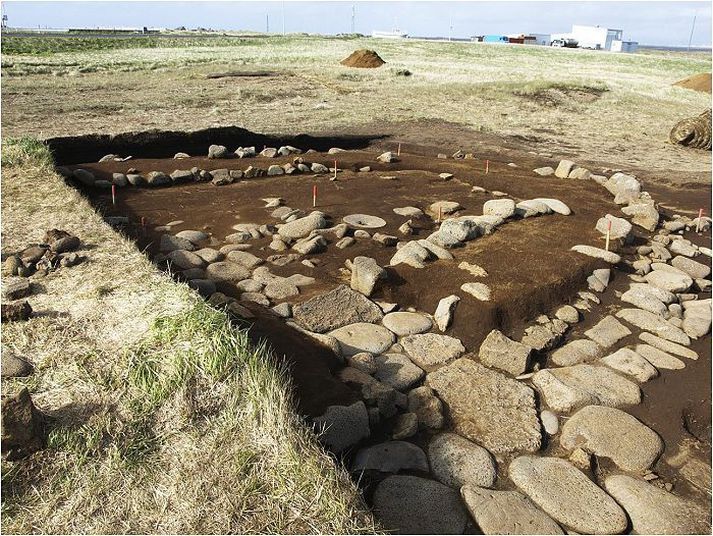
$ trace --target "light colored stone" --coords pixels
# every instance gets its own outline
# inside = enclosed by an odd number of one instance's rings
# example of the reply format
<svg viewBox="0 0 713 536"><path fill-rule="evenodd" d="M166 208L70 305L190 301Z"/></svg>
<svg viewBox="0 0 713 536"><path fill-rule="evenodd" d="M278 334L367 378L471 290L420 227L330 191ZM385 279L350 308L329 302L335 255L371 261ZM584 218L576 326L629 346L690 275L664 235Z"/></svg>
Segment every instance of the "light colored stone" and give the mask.
<svg viewBox="0 0 713 536"><path fill-rule="evenodd" d="M516 204L515 214L521 217L525 218L537 216L544 214L552 213L552 210L545 204L539 201L531 200L524 200Z"/></svg>
<svg viewBox="0 0 713 536"><path fill-rule="evenodd" d="M651 204L645 203L636 203L622 208L622 212L626 215L632 217L632 223L641 227L651 232L655 230L659 220L659 214L655 207Z"/></svg>
<svg viewBox="0 0 713 536"><path fill-rule="evenodd" d="M418 422L420 428L434 429L438 429L442 427L444 422L443 413L443 407L441 402L435 395L430 387L426 386L422 386L411 390L408 394L408 408L409 412L416 414Z"/></svg>
<svg viewBox="0 0 713 536"><path fill-rule="evenodd" d="M443 433L434 437L429 443L427 451L433 475L442 483L453 488L458 489L467 484L483 487L491 487L496 480L497 472L495 460L486 449L456 434L450 433Z"/></svg>
<svg viewBox="0 0 713 536"><path fill-rule="evenodd" d="M490 289L486 284L480 283L469 282L465 283L460 287L462 291L472 296L481 301L490 301L491 295Z"/></svg>
<svg viewBox="0 0 713 536"><path fill-rule="evenodd" d="M220 261L209 265L206 269L206 274L210 279L218 281L236 282L250 278L250 271L245 267L229 261Z"/></svg>
<svg viewBox="0 0 713 536"><path fill-rule="evenodd" d="M536 535L564 534L561 528L546 514L537 508L533 503L517 491L496 491L470 485L466 485L461 490L462 497L471 515L483 534Z"/></svg>
<svg viewBox="0 0 713 536"><path fill-rule="evenodd" d="M656 335L670 341L687 346L690 345L690 339L688 335L678 328L669 323L661 317L653 313L639 309L622 309L615 316L641 329L651 332Z"/></svg>
<svg viewBox="0 0 713 536"><path fill-rule="evenodd" d="M412 363L404 354L391 353L384 354L375 356L374 360L376 367L376 371L374 375L377 379L399 391L404 391L419 381L424 377L424 371Z"/></svg>
<svg viewBox="0 0 713 536"><path fill-rule="evenodd" d="M665 352L689 359L693 360L697 360L699 356L696 352L679 344L677 344L647 332L643 332L638 336L642 341Z"/></svg>
<svg viewBox="0 0 713 536"><path fill-rule="evenodd" d="M456 295L450 295L440 300L434 314L434 318L438 327L441 332L445 332L451 324L456 307L461 298Z"/></svg>
<svg viewBox="0 0 713 536"><path fill-rule="evenodd" d="M564 423L559 445L570 451L578 447L597 456L611 459L618 467L626 471L641 472L651 467L663 452L664 443L656 433L631 415L619 409L592 405L580 409Z"/></svg>
<svg viewBox="0 0 713 536"><path fill-rule="evenodd" d="M529 365L531 348L512 340L498 330L492 330L486 337L480 347L478 356L481 363L487 366L507 372L514 376L524 373L527 369Z"/></svg>
<svg viewBox="0 0 713 536"><path fill-rule="evenodd" d="M515 202L510 199L498 199L496 200L490 200L485 203L483 207L483 214L494 216L505 219L512 217L515 213Z"/></svg>
<svg viewBox="0 0 713 536"><path fill-rule="evenodd" d="M610 231L610 239L615 240L626 240L632 229L632 224L625 219L614 216L609 214L599 219L594 228L603 235L601 236L606 236L610 224L611 224Z"/></svg>
<svg viewBox="0 0 713 536"><path fill-rule="evenodd" d="M393 211L395 214L409 218L417 218L423 216L423 211L418 208L410 206L405 206L407 207L402 207L394 208Z"/></svg>
<svg viewBox="0 0 713 536"><path fill-rule="evenodd" d="M621 261L621 257L616 253L592 246L584 245L575 245L570 250L592 257L601 259L611 264L616 264Z"/></svg>
<svg viewBox="0 0 713 536"><path fill-rule="evenodd" d="M542 423L543 427L545 431L548 435L552 436L557 434L559 430L559 421L558 416L554 413L548 410L543 410L540 414L540 419Z"/></svg>
<svg viewBox="0 0 713 536"><path fill-rule="evenodd" d="M558 165L554 173L556 177L561 178L567 178L575 166L575 162L568 160L561 160Z"/></svg>
<svg viewBox="0 0 713 536"><path fill-rule="evenodd" d="M585 534L620 534L627 528L627 516L613 499L570 463L559 458L522 456L515 459L509 466L508 474L515 485L546 513L562 525L577 532Z"/></svg>
<svg viewBox="0 0 713 536"><path fill-rule="evenodd" d="M461 534L465 531L468 521L468 515L462 503L458 492L438 482L420 477L401 475L393 475L380 482L376 488L373 499L374 511L376 518L386 530L402 534Z"/></svg>
<svg viewBox="0 0 713 536"><path fill-rule="evenodd" d="M366 296L370 296L379 280L386 278L387 274L385 270L377 264L376 260L368 257L358 256L352 260L351 288L356 291L360 292Z"/></svg>
<svg viewBox="0 0 713 536"><path fill-rule="evenodd" d="M388 349L395 341L394 335L387 329L382 326L362 322L347 325L336 329L330 332L329 335L335 338L339 343L342 355L347 356L353 355L360 352L369 352L373 354L380 354Z"/></svg>
<svg viewBox="0 0 713 536"><path fill-rule="evenodd" d="M692 279L705 279L711 272L711 268L707 265L693 260L687 257L678 255L671 260L671 265L687 273Z"/></svg>
<svg viewBox="0 0 713 536"><path fill-rule="evenodd" d="M621 348L613 353L602 358L600 362L611 368L634 378L641 383L645 382L657 376L658 372L649 362L636 352L628 348Z"/></svg>
<svg viewBox="0 0 713 536"><path fill-rule="evenodd" d="M599 366L587 364L580 364L575 366L540 370L532 376L532 383L542 395L544 401L548 407L555 411L565 413L586 405L597 404L612 407L621 407L638 404L641 400L641 392L638 385L623 377L605 366Z"/></svg>
<svg viewBox="0 0 713 536"><path fill-rule="evenodd" d="M551 198L536 198L532 200L534 201L544 203L549 209L558 214L565 215L571 215L571 210L566 204L559 200Z"/></svg>
<svg viewBox="0 0 713 536"><path fill-rule="evenodd" d="M538 175L543 176L548 176L554 174L555 170L551 167L547 166L548 167L542 167L534 169L533 172Z"/></svg>
<svg viewBox="0 0 713 536"><path fill-rule="evenodd" d="M410 241L400 248L394 255L389 262L389 265L394 266L401 264L406 264L415 268L421 268L425 267L425 262L431 255L429 251L422 246L416 241Z"/></svg>
<svg viewBox="0 0 713 536"><path fill-rule="evenodd" d="M370 436L370 430L367 410L363 402L359 401L349 406L329 406L324 414L314 419L315 423L323 429L321 439L334 453L339 453L356 444L363 439Z"/></svg>
<svg viewBox="0 0 713 536"><path fill-rule="evenodd" d="M647 344L637 344L635 348L636 353L648 361L655 367L658 369L679 370L685 368L685 363L679 359L659 349Z"/></svg>
<svg viewBox="0 0 713 536"><path fill-rule="evenodd" d="M631 334L630 330L612 316L606 316L590 329L584 332L585 335L604 348L609 348L620 340Z"/></svg>
<svg viewBox="0 0 713 536"><path fill-rule="evenodd" d="M692 501L674 495L641 479L626 475L610 475L604 482L605 490L625 509L632 523L632 533L639 534L710 534L710 509L699 505Z"/></svg>
<svg viewBox="0 0 713 536"><path fill-rule="evenodd" d="M555 365L562 366L569 366L593 361L601 356L603 352L603 348L596 342L584 339L578 339L570 342L558 349L552 353L551 360Z"/></svg>
<svg viewBox="0 0 713 536"><path fill-rule="evenodd" d="M326 221L322 213L318 212L313 212L313 213L285 224L279 227L278 232L281 236L290 239L295 239L307 237L315 230L325 228L327 225Z"/></svg>
<svg viewBox="0 0 713 536"><path fill-rule="evenodd" d="M684 292L693 284L693 279L686 274L660 270L654 270L644 276L645 280L650 284L654 286L673 293Z"/></svg>
<svg viewBox="0 0 713 536"><path fill-rule="evenodd" d="M569 324L574 324L579 322L579 312L573 307L569 305L566 305L559 308L555 313L555 317Z"/></svg>
<svg viewBox="0 0 713 536"><path fill-rule="evenodd" d="M463 358L427 375L426 384L434 390L449 409L451 419L458 434L485 447L491 452L497 454L521 451L538 451L541 444L541 432L532 389L518 381L483 366L467 358Z"/></svg>
<svg viewBox="0 0 713 536"><path fill-rule="evenodd" d="M666 314L667 310L666 303L672 302L675 298L674 294L668 291L652 285L646 284L632 284L629 289L621 296L621 300L649 312L662 316Z"/></svg>
<svg viewBox="0 0 713 536"><path fill-rule="evenodd" d="M393 312L386 315L382 321L383 325L399 336L404 336L422 333L429 330L433 325L431 320L426 316L418 313L406 312Z"/></svg>
<svg viewBox="0 0 713 536"><path fill-rule="evenodd" d="M457 358L465 352L465 348L460 340L449 336L431 333L406 336L401 342L404 349L414 363L423 369L430 370L435 367L445 364Z"/></svg>

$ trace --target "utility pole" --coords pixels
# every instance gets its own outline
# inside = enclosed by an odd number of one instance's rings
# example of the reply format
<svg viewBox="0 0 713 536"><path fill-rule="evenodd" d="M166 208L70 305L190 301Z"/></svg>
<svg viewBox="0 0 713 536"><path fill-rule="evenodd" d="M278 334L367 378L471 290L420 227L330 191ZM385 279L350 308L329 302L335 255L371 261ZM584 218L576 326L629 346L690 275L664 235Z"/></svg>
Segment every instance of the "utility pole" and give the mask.
<svg viewBox="0 0 713 536"><path fill-rule="evenodd" d="M449 28L448 41L450 42L452 39L452 32L453 28L452 21L452 17L453 16L449 15Z"/></svg>
<svg viewBox="0 0 713 536"><path fill-rule="evenodd" d="M351 23L351 33L353 34L357 33L355 31L355 17L356 13L355 6L356 5L352 4Z"/></svg>
<svg viewBox="0 0 713 536"><path fill-rule="evenodd" d="M282 31L283 37L286 33L285 28L285 4L284 0L282 0L281 5L282 25Z"/></svg>
<svg viewBox="0 0 713 536"><path fill-rule="evenodd" d="M694 15L691 31L690 33L688 45L688 51L690 51L696 22L697 14L697 9Z"/></svg>
<svg viewBox="0 0 713 536"><path fill-rule="evenodd" d="M266 33L269 34L269 15L270 14L266 13Z"/></svg>

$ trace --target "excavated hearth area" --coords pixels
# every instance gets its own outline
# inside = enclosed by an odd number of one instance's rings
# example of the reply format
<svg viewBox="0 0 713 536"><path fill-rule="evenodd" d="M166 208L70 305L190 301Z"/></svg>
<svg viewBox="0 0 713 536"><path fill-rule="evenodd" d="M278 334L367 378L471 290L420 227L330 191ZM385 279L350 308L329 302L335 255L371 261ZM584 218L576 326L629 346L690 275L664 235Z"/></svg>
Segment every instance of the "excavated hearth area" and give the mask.
<svg viewBox="0 0 713 536"><path fill-rule="evenodd" d="M710 531L710 428L711 219L662 209L639 179L623 171L585 169L570 161L505 161L465 150L433 155L414 146L375 151L373 138L268 137L237 129L215 129L198 133L161 133L49 140L61 174L85 193L110 225L127 234L162 268L223 310L256 341L267 340L276 357L289 363L299 411L322 432L321 441L351 470L383 527L402 533L667 533L694 533Z"/></svg>

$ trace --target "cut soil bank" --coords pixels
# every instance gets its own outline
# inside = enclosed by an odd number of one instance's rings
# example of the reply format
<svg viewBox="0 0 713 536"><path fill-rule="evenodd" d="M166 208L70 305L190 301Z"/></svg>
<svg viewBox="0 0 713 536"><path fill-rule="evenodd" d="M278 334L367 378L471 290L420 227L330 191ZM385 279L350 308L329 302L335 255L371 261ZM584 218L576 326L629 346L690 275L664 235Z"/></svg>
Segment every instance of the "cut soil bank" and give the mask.
<svg viewBox="0 0 713 536"><path fill-rule="evenodd" d="M343 66L358 68L377 68L386 63L375 51L366 49L361 49L354 52L340 62Z"/></svg>
<svg viewBox="0 0 713 536"><path fill-rule="evenodd" d="M676 82L672 85L701 92L711 93L711 73L699 73Z"/></svg>

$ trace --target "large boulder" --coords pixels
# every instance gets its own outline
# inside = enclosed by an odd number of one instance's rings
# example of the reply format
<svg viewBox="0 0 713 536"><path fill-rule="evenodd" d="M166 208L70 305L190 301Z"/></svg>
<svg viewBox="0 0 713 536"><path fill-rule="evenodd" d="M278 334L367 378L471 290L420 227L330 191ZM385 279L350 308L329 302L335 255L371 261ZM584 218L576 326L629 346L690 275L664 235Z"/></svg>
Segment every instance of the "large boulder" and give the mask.
<svg viewBox="0 0 713 536"><path fill-rule="evenodd" d="M644 279L651 285L672 293L677 293L684 292L690 288L693 283L693 279L688 275L686 273L680 272L679 273L667 270L653 270L644 276Z"/></svg>
<svg viewBox="0 0 713 536"><path fill-rule="evenodd" d="M386 278L387 274L385 270L377 264L376 260L372 258L361 256L356 256L352 262L351 285L352 289L363 294L367 297L371 295L378 281Z"/></svg>
<svg viewBox="0 0 713 536"><path fill-rule="evenodd" d="M319 212L313 212L313 213L280 226L278 230L279 235L288 239L297 239L306 237L315 230L325 228L327 227L327 222L323 214Z"/></svg>
<svg viewBox="0 0 713 536"><path fill-rule="evenodd" d="M690 345L690 337L680 329L668 322L662 317L650 312L639 309L627 308L629 309L623 309L616 313L617 317L639 328L650 332L658 336L670 341L687 346Z"/></svg>
<svg viewBox="0 0 713 536"><path fill-rule="evenodd" d="M614 352L604 357L599 361L604 364L613 369L634 378L641 383L645 382L657 376L659 371L651 365L652 364L636 352L628 348L621 348Z"/></svg>
<svg viewBox="0 0 713 536"><path fill-rule="evenodd" d="M603 348L608 348L632 333L628 328L611 315L607 315L595 325L583 333Z"/></svg>
<svg viewBox="0 0 713 536"><path fill-rule="evenodd" d="M495 216L504 219L512 217L515 213L516 205L514 201L510 199L497 199L493 200L490 200L485 203L483 207L483 215Z"/></svg>
<svg viewBox="0 0 713 536"><path fill-rule="evenodd" d="M632 224L625 219L616 217L608 214L606 216L599 219L594 228L604 236L606 235L608 230L612 240L621 240L626 241L632 229Z"/></svg>
<svg viewBox="0 0 713 536"><path fill-rule="evenodd" d="M404 354L389 353L375 356L374 360L376 367L375 378L400 391L407 389L422 379L424 375L424 371L415 365Z"/></svg>
<svg viewBox="0 0 713 536"><path fill-rule="evenodd" d="M622 212L626 215L632 217L632 222L636 225L641 227L649 231L653 231L655 230L659 220L659 213L654 206L654 205L646 203L637 203L622 208Z"/></svg>
<svg viewBox="0 0 713 536"><path fill-rule="evenodd" d="M574 466L566 460L548 457L521 456L512 461L507 472L514 484L545 512L562 525L579 533L586 534L618 534L625 531L628 523L626 515L615 501Z"/></svg>
<svg viewBox="0 0 713 536"><path fill-rule="evenodd" d="M467 484L483 487L491 487L495 482L497 475L496 463L490 453L482 447L456 434L450 433L442 433L433 438L428 445L428 455L433 475L445 485L458 489Z"/></svg>
<svg viewBox="0 0 713 536"><path fill-rule="evenodd" d="M393 312L386 315L382 321L383 325L399 336L404 336L422 333L431 329L433 324L430 318L420 313L408 312Z"/></svg>
<svg viewBox="0 0 713 536"><path fill-rule="evenodd" d="M482 343L478 354L480 362L487 366L507 372L515 376L522 374L527 370L529 364L531 348L510 339L498 330L492 330Z"/></svg>
<svg viewBox="0 0 713 536"><path fill-rule="evenodd" d="M457 491L436 481L413 476L393 475L382 481L376 488L373 499L375 516L385 529L400 534L461 534L465 531L468 521L468 516Z"/></svg>
<svg viewBox="0 0 713 536"><path fill-rule="evenodd" d="M600 357L603 353L602 347L594 341L583 339L576 339L566 344L553 352L550 359L555 365L562 366L569 366L592 361Z"/></svg>
<svg viewBox="0 0 713 536"><path fill-rule="evenodd" d="M338 341L342 355L349 356L362 352L368 352L374 354L380 354L389 348L396 340L392 332L382 326L363 322L353 323L336 329L329 332L329 335L333 337Z"/></svg>
<svg viewBox="0 0 713 536"><path fill-rule="evenodd" d="M326 293L318 295L298 305L293 308L293 316L296 322L309 331L320 333L324 333L346 325L361 322L373 323L381 321L383 317L383 312L376 304L361 294L344 285L341 285Z"/></svg>
<svg viewBox="0 0 713 536"><path fill-rule="evenodd" d="M466 506L477 525L484 534L536 535L565 534L553 519L539 509L521 493L514 491L497 491L471 485L466 485L461 488L461 494Z"/></svg>
<svg viewBox="0 0 713 536"><path fill-rule="evenodd" d="M483 446L495 454L522 451L538 451L541 445L541 430L532 389L513 379L485 367L468 358L461 358L451 364L427 375L426 384L432 388L449 408L451 417L457 433Z"/></svg>
<svg viewBox="0 0 713 536"><path fill-rule="evenodd" d="M578 448L601 457L609 458L620 468L626 471L642 472L650 468L656 461L663 451L664 445L660 437L652 430L632 416L620 409L592 405L580 409L565 422L560 439L560 445L570 451Z"/></svg>

